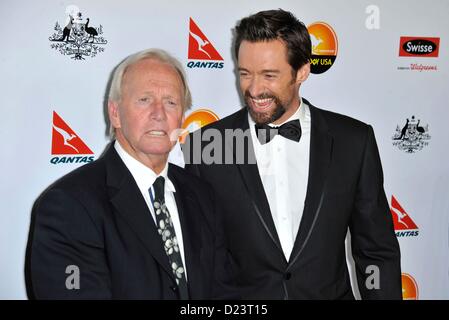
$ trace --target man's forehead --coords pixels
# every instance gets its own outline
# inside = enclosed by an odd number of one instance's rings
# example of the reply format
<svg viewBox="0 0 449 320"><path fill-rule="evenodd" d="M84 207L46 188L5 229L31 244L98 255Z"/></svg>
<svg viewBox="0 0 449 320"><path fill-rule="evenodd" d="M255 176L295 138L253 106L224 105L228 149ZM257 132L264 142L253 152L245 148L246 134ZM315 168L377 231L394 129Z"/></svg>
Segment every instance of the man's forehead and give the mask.
<svg viewBox="0 0 449 320"><path fill-rule="evenodd" d="M272 62L273 59L279 60L283 60L287 61L288 56L287 53L287 48L283 41L277 40L271 40L269 41L261 41L255 42L243 41L239 49L238 61L241 62L242 59L245 59L245 62L259 62L261 61Z"/></svg>
<svg viewBox="0 0 449 320"><path fill-rule="evenodd" d="M125 72L123 76L123 83L129 82L129 80L136 81L158 84L166 84L172 86L180 86L182 83L182 81L179 74L174 67L167 63L156 60L157 59L147 58L139 61L129 66Z"/></svg>

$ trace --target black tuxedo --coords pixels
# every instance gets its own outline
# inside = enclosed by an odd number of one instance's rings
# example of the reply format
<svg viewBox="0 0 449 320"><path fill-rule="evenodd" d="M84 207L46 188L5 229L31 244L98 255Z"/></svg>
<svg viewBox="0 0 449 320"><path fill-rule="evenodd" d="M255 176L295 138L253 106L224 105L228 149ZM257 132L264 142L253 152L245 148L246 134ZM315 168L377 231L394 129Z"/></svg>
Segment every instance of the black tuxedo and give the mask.
<svg viewBox="0 0 449 320"><path fill-rule="evenodd" d="M358 282L362 298L397 299L402 298L399 245L394 233L390 211L383 188L383 176L380 159L373 131L370 126L351 118L316 108L304 100L310 106L311 124L309 178L303 215L289 262L285 258L274 224L267 199L256 164L248 164L247 157L244 164L188 164L185 169L196 174L210 183L216 190L220 204L224 211L225 235L234 266L237 272L237 283L243 298L252 299L353 299L345 255L345 238L349 227L352 238L352 251L356 266ZM195 149L195 137L200 137L207 128L213 128L223 133L228 129L248 129L247 109L241 110L190 135L190 148L185 147L186 162L193 162L192 154L204 149L208 142L202 142L201 148ZM380 271L380 289L367 290L365 280L371 273L364 272L369 265L378 266ZM222 158L225 162L225 153L231 151L236 160L236 142L230 143L223 138L221 146ZM244 149L255 157L250 135Z"/></svg>
<svg viewBox="0 0 449 320"><path fill-rule="evenodd" d="M111 145L101 158L66 175L44 192L34 205L26 258L26 278L29 298L61 299L178 299L179 294L169 262L151 214L133 177ZM191 299L226 298L228 293L228 282L230 278L219 213L211 188L196 177L187 173L183 169L169 164L168 176L176 188L175 197L182 229L189 294ZM64 273L69 265L78 266L80 273L80 290L67 290L65 283L70 274Z"/></svg>

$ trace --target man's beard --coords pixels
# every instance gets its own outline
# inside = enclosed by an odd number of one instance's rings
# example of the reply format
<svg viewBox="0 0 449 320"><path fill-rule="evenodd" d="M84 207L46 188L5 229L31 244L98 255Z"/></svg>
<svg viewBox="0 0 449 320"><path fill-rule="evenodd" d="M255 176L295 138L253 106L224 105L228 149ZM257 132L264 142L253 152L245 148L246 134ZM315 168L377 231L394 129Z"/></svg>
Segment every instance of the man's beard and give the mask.
<svg viewBox="0 0 449 320"><path fill-rule="evenodd" d="M246 91L245 94L246 107L251 117L255 123L260 125L272 123L279 119L286 112L286 108L281 102L279 98L273 95L267 93L260 95L256 97L252 97L248 91ZM275 108L264 113L256 112L250 107L250 98L261 99L272 99L272 102L275 106Z"/></svg>

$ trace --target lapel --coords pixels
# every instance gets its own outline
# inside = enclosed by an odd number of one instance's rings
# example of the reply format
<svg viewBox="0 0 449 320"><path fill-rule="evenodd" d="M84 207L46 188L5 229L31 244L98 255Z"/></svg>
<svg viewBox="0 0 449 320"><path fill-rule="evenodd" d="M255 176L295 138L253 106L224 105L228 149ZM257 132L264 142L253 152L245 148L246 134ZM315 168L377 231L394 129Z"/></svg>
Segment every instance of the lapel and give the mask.
<svg viewBox="0 0 449 320"><path fill-rule="evenodd" d="M103 156L106 164L106 183L110 200L116 210L128 224L142 242L148 251L174 281L174 277L162 244L161 238L157 231L157 229L146 204L136 183L131 174L117 153L112 142Z"/></svg>
<svg viewBox="0 0 449 320"><path fill-rule="evenodd" d="M182 231L183 242L185 261L187 273L189 293L191 299L197 299L204 297L205 293L203 292L201 268L201 250L202 246L201 237L201 229L200 212L201 210L197 204L196 198L191 189L195 186L189 185L182 175L180 169L169 163L168 176L175 186L175 198Z"/></svg>
<svg viewBox="0 0 449 320"><path fill-rule="evenodd" d="M247 192L251 200L252 205L257 216L269 236L281 253L283 257L285 257L283 253L279 238L275 227L268 201L260 176L258 169L257 164L248 164L248 157L254 159L255 159L255 153L251 135L249 135L248 142L245 146L245 164L237 164L238 168ZM233 129L241 129L245 132L249 130L248 115L247 108L240 110L234 122ZM235 142L233 149L234 159L234 163L236 163L236 153Z"/></svg>
<svg viewBox="0 0 449 320"><path fill-rule="evenodd" d="M326 180L331 160L332 152L333 139L329 132L327 124L320 111L320 110L311 105L307 100L303 99L309 106L311 115L311 132L310 149L309 172L308 184L303 215L301 221L298 232L291 255L288 268L290 268L296 261L307 243L319 214L325 193L326 185Z"/></svg>

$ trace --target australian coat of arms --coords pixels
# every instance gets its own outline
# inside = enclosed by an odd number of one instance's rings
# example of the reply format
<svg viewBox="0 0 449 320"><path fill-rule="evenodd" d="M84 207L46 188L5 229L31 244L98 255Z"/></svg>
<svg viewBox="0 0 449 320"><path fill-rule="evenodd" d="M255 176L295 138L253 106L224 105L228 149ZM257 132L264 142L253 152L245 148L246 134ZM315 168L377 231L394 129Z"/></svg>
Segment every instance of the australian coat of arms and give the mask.
<svg viewBox="0 0 449 320"><path fill-rule="evenodd" d="M429 134L429 124L422 126L420 119L416 120L414 115L410 118L407 118L405 124L402 128L398 125L396 128L396 131L392 138L393 142L393 145L404 151L408 153L414 153L419 150L423 149L423 147L428 145L431 137Z"/></svg>
<svg viewBox="0 0 449 320"><path fill-rule="evenodd" d="M78 60L83 60L87 57L95 57L99 52L103 52L107 41L103 36L103 28L101 24L97 27L94 27L89 17L84 19L82 14L77 7L72 5L66 8L66 20L63 28L60 23L56 22L54 29L55 32L48 38L52 43L51 48L58 50L61 54L69 56L73 59Z"/></svg>

